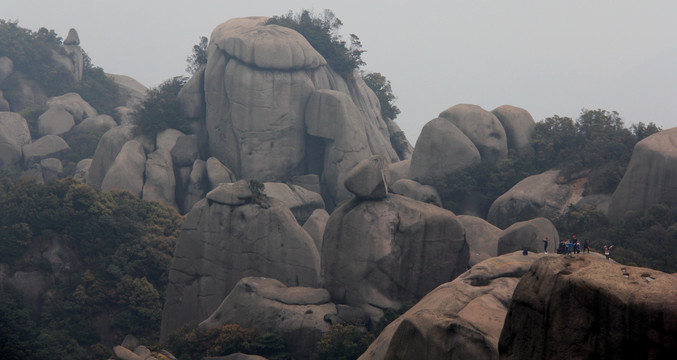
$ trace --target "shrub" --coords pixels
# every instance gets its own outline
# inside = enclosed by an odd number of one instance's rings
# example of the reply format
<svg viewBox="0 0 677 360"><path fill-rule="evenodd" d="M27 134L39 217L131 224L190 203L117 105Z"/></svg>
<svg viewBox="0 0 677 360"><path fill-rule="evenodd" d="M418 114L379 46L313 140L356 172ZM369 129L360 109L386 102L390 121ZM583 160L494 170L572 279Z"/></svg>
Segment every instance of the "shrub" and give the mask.
<svg viewBox="0 0 677 360"><path fill-rule="evenodd" d="M374 335L359 327L352 325L348 325L336 324L331 327L331 330L323 334L316 346L316 351L313 355L312 359L323 360L344 360L357 359L368 347L374 339Z"/></svg>
<svg viewBox="0 0 677 360"><path fill-rule="evenodd" d="M142 133L152 136L165 129L170 128L176 129L185 133L190 133L190 127L187 119L183 114L180 103L177 98L178 93L186 82L186 77L178 76L165 81L157 87L149 90L147 98L137 108L137 125Z"/></svg>

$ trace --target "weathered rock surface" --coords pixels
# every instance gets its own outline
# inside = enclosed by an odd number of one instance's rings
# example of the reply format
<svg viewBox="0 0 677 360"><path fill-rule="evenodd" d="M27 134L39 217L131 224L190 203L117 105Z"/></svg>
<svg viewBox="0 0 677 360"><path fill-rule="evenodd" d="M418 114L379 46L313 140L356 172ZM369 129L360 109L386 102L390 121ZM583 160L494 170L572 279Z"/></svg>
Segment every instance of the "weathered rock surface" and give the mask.
<svg viewBox="0 0 677 360"><path fill-rule="evenodd" d="M55 158L48 158L40 161L40 165L44 181L47 182L58 180L63 174L63 166L60 160Z"/></svg>
<svg viewBox="0 0 677 360"><path fill-rule="evenodd" d="M497 256L498 239L502 235L503 231L481 218L467 215L459 215L458 219L463 225L465 230L466 240L468 244L470 252L470 258L469 265L472 266L489 258Z"/></svg>
<svg viewBox="0 0 677 360"><path fill-rule="evenodd" d="M171 148L171 154L173 161L174 165L179 167L192 165L195 160L197 159L199 154L197 136L195 135L185 135L177 138L175 145Z"/></svg>
<svg viewBox="0 0 677 360"><path fill-rule="evenodd" d="M434 187L427 185L423 185L413 180L407 179L400 179L392 184L390 190L394 193L402 195L416 200L430 203L442 207L442 202L438 193Z"/></svg>
<svg viewBox="0 0 677 360"><path fill-rule="evenodd" d="M30 79L18 72L13 72L3 83L4 87L13 89L13 96L8 100L10 105L10 111L15 112L19 112L24 109L34 106L44 106L47 99L47 97L43 89L35 81Z"/></svg>
<svg viewBox="0 0 677 360"><path fill-rule="evenodd" d="M422 352L451 350L446 345L454 341L465 341L468 350L473 349L479 356L470 356L466 358L489 359L498 357L498 341L513 293L522 274L526 273L533 263L545 255L531 254L524 256L519 251L483 261L450 282L441 285L428 294L404 314L387 326L359 359L364 360L403 359L408 358L398 355L416 349ZM414 356L409 358L443 359L454 358L449 355L440 357ZM416 337L404 338L400 336L409 332ZM487 342L491 344L489 353L486 346ZM439 330L425 332L421 329ZM426 350L420 347L426 343ZM400 332L397 337L393 336L396 332ZM438 317L430 317L436 313ZM441 332L444 327L447 331Z"/></svg>
<svg viewBox="0 0 677 360"><path fill-rule="evenodd" d="M48 108L57 107L61 107L71 114L75 122L79 123L85 119L91 117L98 115L97 111L78 94L76 93L68 93L60 96L49 98L47 101Z"/></svg>
<svg viewBox="0 0 677 360"><path fill-rule="evenodd" d="M294 358L303 359L309 359L315 348L315 344L320 340L322 333L330 330L330 324L324 320L326 316L335 315L337 311L336 306L330 302L329 293L324 289L304 287L288 287L279 281L271 278L247 277L240 280L214 313L204 321L200 323L200 327L209 329L232 323L238 324L246 328L256 328L260 333L273 332L281 336Z"/></svg>
<svg viewBox="0 0 677 360"><path fill-rule="evenodd" d="M527 249L530 252L543 252L544 246L542 239L548 237L550 251L554 252L559 244L559 236L557 230L550 220L540 217L527 221L514 223L511 226L504 230L498 240L497 250L497 254L501 255L515 251Z"/></svg>
<svg viewBox="0 0 677 360"><path fill-rule="evenodd" d="M52 135L61 135L71 130L75 124L73 116L62 106L55 105L48 108L38 119L38 132L39 136Z"/></svg>
<svg viewBox="0 0 677 360"><path fill-rule="evenodd" d="M209 157L205 163L209 186L209 190L214 189L221 183L228 183L233 182L237 180L235 176L230 169L221 163L218 159L214 157Z"/></svg>
<svg viewBox="0 0 677 360"><path fill-rule="evenodd" d="M253 197L252 192L246 180L240 180L233 183L223 183L207 193L206 198L210 201L226 205L242 205L250 201Z"/></svg>
<svg viewBox="0 0 677 360"><path fill-rule="evenodd" d="M185 84L178 93L177 98L181 105L182 110L185 116L190 119L199 119L205 117L205 100L203 91L204 87L204 78L205 66L201 66Z"/></svg>
<svg viewBox="0 0 677 360"><path fill-rule="evenodd" d="M120 95L125 107L132 108L136 105L144 101L147 96L148 88L134 79L128 76L115 74L109 74L105 74L114 81L118 86Z"/></svg>
<svg viewBox="0 0 677 360"><path fill-rule="evenodd" d="M402 305L415 302L435 287L459 275L467 267L469 255L467 244L463 237L463 226L452 212L398 195L393 194L380 201L362 201L355 199L339 207L331 214L325 229L322 252L322 271L323 287L329 290L335 303L361 307L376 318L380 317L380 309L392 308L397 309Z"/></svg>
<svg viewBox="0 0 677 360"><path fill-rule="evenodd" d="M294 185L281 183L264 183L264 191L267 196L278 200L286 205L297 219L307 219L315 209L324 209L325 205L323 200L320 194L308 190L302 187Z"/></svg>
<svg viewBox="0 0 677 360"><path fill-rule="evenodd" d="M142 200L157 200L168 206L176 207L175 200L176 179L174 173L171 153L165 148L159 148L158 150L148 155L146 159L145 168L145 179L142 191Z"/></svg>
<svg viewBox="0 0 677 360"><path fill-rule="evenodd" d="M113 128L106 132L100 139L94 154L87 179L87 184L97 189L101 189L101 184L108 170L115 160L123 145L134 138L133 125L125 125Z"/></svg>
<svg viewBox="0 0 677 360"><path fill-rule="evenodd" d="M86 118L81 122L73 127L71 131L73 133L83 133L102 134L111 129L117 126L116 122L112 117L108 115L103 114Z"/></svg>
<svg viewBox="0 0 677 360"><path fill-rule="evenodd" d="M625 174L612 196L609 205L609 218L613 221L620 221L628 210L646 210L655 204L663 203L670 205L677 205L677 150L677 127L659 132L648 137L636 144Z"/></svg>
<svg viewBox="0 0 677 360"><path fill-rule="evenodd" d="M5 166L14 164L20 161L22 156L22 147L31 142L31 135L26 121L19 113L4 112L0 112L0 168Z"/></svg>
<svg viewBox="0 0 677 360"><path fill-rule="evenodd" d="M464 104L458 104L440 113L439 117L449 120L463 132L472 142L477 148L481 156L483 162L495 162L507 158L507 142L505 130L498 119L492 113L487 111L476 105Z"/></svg>
<svg viewBox="0 0 677 360"><path fill-rule="evenodd" d="M468 137L456 126L448 120L441 118L436 118L427 123L423 128L417 140L411 160L409 170L409 177L424 184L428 184L444 175L481 162L480 152Z"/></svg>
<svg viewBox="0 0 677 360"><path fill-rule="evenodd" d="M206 167L206 162L197 158L192 166L184 194L183 200L179 205L183 214L189 212L193 205L201 199L205 197L207 191L208 183Z"/></svg>
<svg viewBox="0 0 677 360"><path fill-rule="evenodd" d="M322 209L315 209L308 218L303 225L303 229L310 235L314 242L321 256L323 239L323 235L330 215L326 210Z"/></svg>
<svg viewBox="0 0 677 360"><path fill-rule="evenodd" d="M387 159L379 155L375 155L361 161L347 173L345 180L345 188L360 198L373 200L382 199L386 197L388 193L388 188L390 184L390 176Z"/></svg>
<svg viewBox="0 0 677 360"><path fill-rule="evenodd" d="M394 183L401 179L410 179L410 175L409 170L411 162L411 158L406 160L403 160L398 162L392 163L389 166L391 177L391 181ZM412 148L412 155L413 153L413 146Z"/></svg>
<svg viewBox="0 0 677 360"><path fill-rule="evenodd" d="M88 177L89 169L91 165L92 159L82 159L84 160L80 160L76 165L76 168L73 177L76 180L86 183Z"/></svg>
<svg viewBox="0 0 677 360"><path fill-rule="evenodd" d="M171 151L175 146L179 138L183 137L186 135L178 130L170 128L164 130L159 132L156 136L156 150L162 149L167 151Z"/></svg>
<svg viewBox="0 0 677 360"><path fill-rule="evenodd" d="M144 176L146 161L145 153L142 145L133 139L124 144L104 178L101 185L101 190L111 190L113 189L126 190L139 197L141 196L144 182Z"/></svg>
<svg viewBox="0 0 677 360"><path fill-rule="evenodd" d="M560 256L541 259L524 275L515 290L500 339L499 348L501 359L671 359L677 350L677 276L650 269L616 264L593 256Z"/></svg>
<svg viewBox="0 0 677 360"><path fill-rule="evenodd" d="M9 58L5 56L1 57L0 58L0 82L2 82L8 78L14 71L14 66L13 61Z"/></svg>
<svg viewBox="0 0 677 360"><path fill-rule="evenodd" d="M53 157L63 152L70 150L70 146L60 137L56 135L46 135L31 143L24 145L22 149L24 162L24 166L28 167L32 164L39 162L41 160L49 157Z"/></svg>
<svg viewBox="0 0 677 360"><path fill-rule="evenodd" d="M202 321L212 314L240 279L249 276L274 278L289 286L299 286L316 287L319 279L319 255L313 241L297 222L288 208L275 199L266 199L264 206L253 203L236 206L227 205L211 200L208 193L207 198L195 204L185 218L170 270L166 304L163 311L162 338L166 337L170 332L187 323ZM232 185L224 184L219 187Z"/></svg>
<svg viewBox="0 0 677 360"><path fill-rule="evenodd" d="M531 176L524 179L494 201L489 209L487 220L496 226L503 229L518 221L522 221L540 217L552 218L566 211L569 205L577 202L582 196L585 179L581 179L565 184L558 183L559 170L551 170L540 174Z"/></svg>
<svg viewBox="0 0 677 360"><path fill-rule="evenodd" d="M502 105L491 111L491 112L500 122L505 132L507 141L507 145L509 149L521 149L529 146L531 137L535 128L535 122L532 116L527 110L517 107L509 105Z"/></svg>

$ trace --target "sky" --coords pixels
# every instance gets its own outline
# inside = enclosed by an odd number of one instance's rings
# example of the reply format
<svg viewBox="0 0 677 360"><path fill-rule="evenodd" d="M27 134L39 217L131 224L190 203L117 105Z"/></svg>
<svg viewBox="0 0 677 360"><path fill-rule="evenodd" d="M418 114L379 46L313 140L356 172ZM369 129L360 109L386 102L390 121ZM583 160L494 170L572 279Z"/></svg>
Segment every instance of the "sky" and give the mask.
<svg viewBox="0 0 677 360"><path fill-rule="evenodd" d="M0 19L19 21L19 26L36 31L41 27L52 29L65 38L70 28L77 29L83 48L95 64L109 73L128 75L150 88L173 76L186 75L186 59L201 36L208 36L216 26L234 17L279 15L304 9L320 12L330 8L343 23L342 32L346 41L351 32L359 36L364 50L365 72L382 72L390 81L401 113L396 120L413 145L423 126L447 108L461 103L478 105L487 110L506 104L528 109L536 122L555 115L577 118L583 109L601 109L618 112L626 125L654 122L665 130L677 126L677 1L583 0L552 1L534 0L438 0L397 1L365 0L322 1L298 0L233 1L227 0L160 1L152 0L2 0Z"/></svg>

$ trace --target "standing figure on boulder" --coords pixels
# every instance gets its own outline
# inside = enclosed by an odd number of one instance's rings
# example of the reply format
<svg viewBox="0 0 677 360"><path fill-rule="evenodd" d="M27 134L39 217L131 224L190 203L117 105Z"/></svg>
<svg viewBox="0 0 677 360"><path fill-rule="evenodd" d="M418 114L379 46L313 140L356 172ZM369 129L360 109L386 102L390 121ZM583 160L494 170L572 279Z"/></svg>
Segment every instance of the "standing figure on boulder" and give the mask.
<svg viewBox="0 0 677 360"><path fill-rule="evenodd" d="M611 259L610 258L610 252L613 247L613 245L609 246L605 245L604 248L604 254L607 260Z"/></svg>
<svg viewBox="0 0 677 360"><path fill-rule="evenodd" d="M583 252L585 253L586 249L589 254L590 252L589 243L587 239L585 239L584 242Z"/></svg>
<svg viewBox="0 0 677 360"><path fill-rule="evenodd" d="M576 238L574 245L574 250L576 254L579 254L580 252L580 247L581 249L580 243Z"/></svg>
<svg viewBox="0 0 677 360"><path fill-rule="evenodd" d="M544 250L545 254L549 253L547 252L548 242L548 237L544 237L542 240L544 245Z"/></svg>

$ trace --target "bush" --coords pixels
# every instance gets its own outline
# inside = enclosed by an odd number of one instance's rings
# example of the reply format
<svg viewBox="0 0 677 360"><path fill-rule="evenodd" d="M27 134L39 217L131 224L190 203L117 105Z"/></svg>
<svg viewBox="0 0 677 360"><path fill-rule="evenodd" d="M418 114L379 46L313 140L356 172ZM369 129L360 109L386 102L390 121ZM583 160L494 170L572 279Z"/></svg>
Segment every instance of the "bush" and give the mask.
<svg viewBox="0 0 677 360"><path fill-rule="evenodd" d="M186 77L178 76L165 81L157 87L149 90L147 98L137 108L137 125L143 134L154 136L159 132L168 128L176 129L185 133L190 133L191 129L188 120L183 114L180 103L177 98L178 93L187 81Z"/></svg>
<svg viewBox="0 0 677 360"><path fill-rule="evenodd" d="M82 80L74 84L68 91L77 93L88 103L97 110L98 113L112 115L114 114L114 108L120 104L120 90L118 85L110 78L105 74L102 68L94 66L89 56L83 50L83 59L84 57Z"/></svg>
<svg viewBox="0 0 677 360"><path fill-rule="evenodd" d="M347 325L337 324L332 326L330 331L323 334L316 346L316 351L313 355L312 359L323 360L346 360L357 359L361 354L365 352L368 347L374 339L374 335L359 327L352 325Z"/></svg>
<svg viewBox="0 0 677 360"><path fill-rule="evenodd" d="M381 109L381 114L383 118L387 118L394 120L400 112L400 109L396 106L394 104L396 97L393 93L390 81L385 78L381 73L376 72L372 73L363 74L362 77L365 82L374 92L378 98Z"/></svg>

